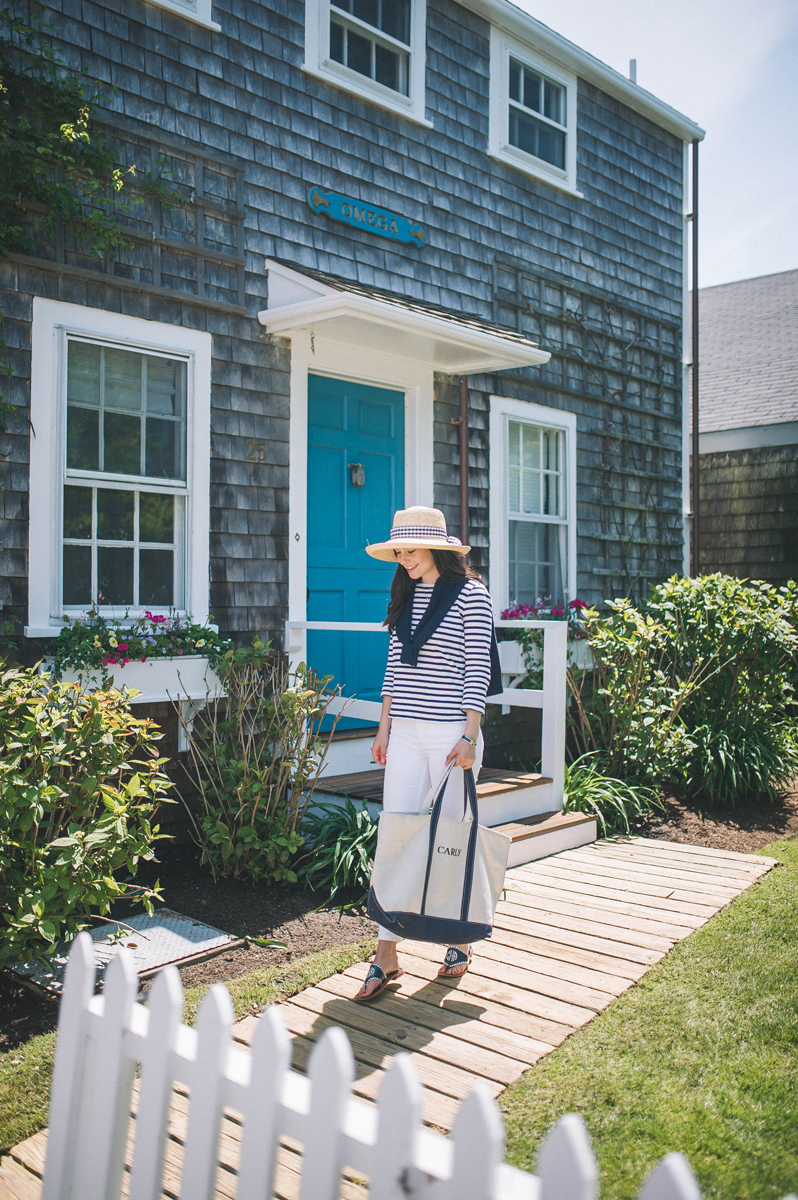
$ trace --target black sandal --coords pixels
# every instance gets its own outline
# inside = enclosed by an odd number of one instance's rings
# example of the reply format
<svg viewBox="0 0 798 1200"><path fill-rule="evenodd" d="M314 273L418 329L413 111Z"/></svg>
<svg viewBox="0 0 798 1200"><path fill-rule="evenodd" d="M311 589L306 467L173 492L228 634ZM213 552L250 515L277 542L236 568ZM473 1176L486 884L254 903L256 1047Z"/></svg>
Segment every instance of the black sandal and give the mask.
<svg viewBox="0 0 798 1200"><path fill-rule="evenodd" d="M369 965L368 973L361 987L365 987L374 980L378 980L378 986L370 993L364 996L356 995L354 999L361 1002L368 1002L374 1000L383 992L390 982L394 981L405 973L401 967L393 971L385 973L375 962Z"/></svg>
<svg viewBox="0 0 798 1200"><path fill-rule="evenodd" d="M469 946L467 954L456 946L450 946L446 952L442 966L438 969L438 976L444 978L460 978L467 970L473 957L473 947ZM457 967L462 967L462 970L451 970Z"/></svg>

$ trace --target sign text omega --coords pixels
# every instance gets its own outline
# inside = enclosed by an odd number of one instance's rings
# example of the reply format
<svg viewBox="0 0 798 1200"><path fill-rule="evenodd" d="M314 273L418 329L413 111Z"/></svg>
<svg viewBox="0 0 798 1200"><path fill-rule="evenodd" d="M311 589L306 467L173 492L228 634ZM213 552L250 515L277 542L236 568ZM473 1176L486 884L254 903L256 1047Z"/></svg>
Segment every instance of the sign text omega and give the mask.
<svg viewBox="0 0 798 1200"><path fill-rule="evenodd" d="M419 223L413 223L406 218L362 201L335 193L323 191L314 185L307 192L307 203L314 213L322 213L330 218L382 237L423 248L427 240L425 230Z"/></svg>

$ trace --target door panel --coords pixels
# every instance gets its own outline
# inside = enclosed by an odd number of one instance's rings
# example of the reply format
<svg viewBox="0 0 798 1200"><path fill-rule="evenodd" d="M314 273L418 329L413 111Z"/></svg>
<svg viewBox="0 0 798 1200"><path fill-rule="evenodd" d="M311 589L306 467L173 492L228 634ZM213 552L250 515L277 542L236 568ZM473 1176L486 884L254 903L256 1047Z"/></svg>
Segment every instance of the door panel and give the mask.
<svg viewBox="0 0 798 1200"><path fill-rule="evenodd" d="M370 558L363 549L367 543L386 540L394 512L404 504L404 393L316 375L309 375L308 518L308 619L381 622L385 616L395 567ZM387 653L387 634L308 631L308 661L321 674L334 676L335 685L342 685L344 695L378 701ZM353 486L350 463L363 466L366 478L362 487ZM339 725L354 728L363 723L347 718Z"/></svg>

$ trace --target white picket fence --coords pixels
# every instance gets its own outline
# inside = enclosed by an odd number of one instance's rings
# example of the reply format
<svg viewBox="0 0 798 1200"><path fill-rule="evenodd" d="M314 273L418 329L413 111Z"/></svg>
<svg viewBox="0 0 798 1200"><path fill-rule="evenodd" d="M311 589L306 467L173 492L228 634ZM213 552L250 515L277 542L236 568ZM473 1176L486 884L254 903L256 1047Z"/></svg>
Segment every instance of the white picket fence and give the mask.
<svg viewBox="0 0 798 1200"><path fill-rule="evenodd" d="M348 1039L340 1028L328 1029L314 1047L305 1076L291 1069L291 1043L277 1005L268 1009L258 1023L250 1050L232 1043L233 1010L227 989L215 984L203 1001L194 1030L182 1024L183 993L177 969L168 967L155 979L147 1008L136 1001L138 983L131 956L122 949L109 966L103 995L95 996L92 940L84 932L76 939L69 958L59 1018L42 1200L119 1200L128 1143L134 1146L126 1192L131 1200L161 1200L173 1083L190 1088L189 1114L179 1193L181 1200L213 1200L223 1111L231 1108L243 1118L236 1200L269 1200L280 1138L296 1139L302 1145L300 1200L336 1200L344 1169L368 1180L371 1200L597 1200L598 1174L585 1125L574 1113L562 1118L544 1139L539 1152L537 1177L503 1163L503 1127L496 1104L478 1085L460 1107L450 1139L421 1126L421 1089L410 1055L398 1053L385 1077L376 1107L351 1095L355 1064ZM638 1200L700 1200L700 1193L685 1157L671 1153L656 1167L641 1191ZM141 1066L136 1120L129 1120L136 1063Z"/></svg>

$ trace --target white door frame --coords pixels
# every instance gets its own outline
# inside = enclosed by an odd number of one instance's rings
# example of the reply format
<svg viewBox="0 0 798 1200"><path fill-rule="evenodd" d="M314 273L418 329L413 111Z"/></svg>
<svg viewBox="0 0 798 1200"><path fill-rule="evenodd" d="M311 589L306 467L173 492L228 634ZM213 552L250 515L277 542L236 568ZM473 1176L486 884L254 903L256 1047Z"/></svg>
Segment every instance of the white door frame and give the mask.
<svg viewBox="0 0 798 1200"><path fill-rule="evenodd" d="M429 365L335 342L312 329L295 331L291 335L289 469L288 622L305 622L307 609L307 473L308 451L308 373L316 373L405 392L404 504L433 505L433 463L434 391L433 368ZM286 648L292 665L306 660L306 630L293 628Z"/></svg>

